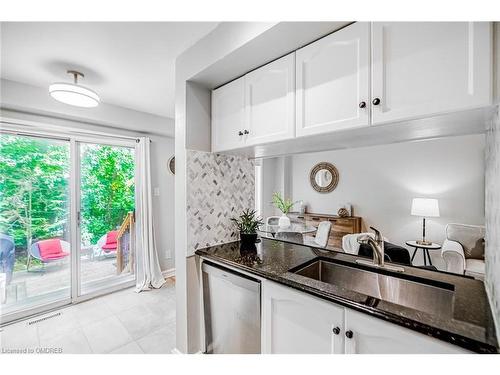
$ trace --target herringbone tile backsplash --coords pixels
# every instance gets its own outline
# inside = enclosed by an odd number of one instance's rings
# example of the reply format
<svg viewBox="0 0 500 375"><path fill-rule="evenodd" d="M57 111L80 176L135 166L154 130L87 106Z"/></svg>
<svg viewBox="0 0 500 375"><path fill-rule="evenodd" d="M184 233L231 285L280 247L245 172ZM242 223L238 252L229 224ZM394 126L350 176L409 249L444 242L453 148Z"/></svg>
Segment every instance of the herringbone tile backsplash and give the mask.
<svg viewBox="0 0 500 375"><path fill-rule="evenodd" d="M485 279L486 285L490 299L491 308L496 316L496 323L500 326L500 117L499 108L497 105L495 113L486 134L486 164L485 187L485 201L486 223L487 232L486 235L486 249L485 253L486 271ZM497 325L497 334L500 338L500 327Z"/></svg>
<svg viewBox="0 0 500 375"><path fill-rule="evenodd" d="M238 240L238 232L229 218L238 216L246 208L254 209L255 181L255 170L253 161L242 157L188 150L187 155L187 221L188 255L198 249L221 243L225 243Z"/></svg>

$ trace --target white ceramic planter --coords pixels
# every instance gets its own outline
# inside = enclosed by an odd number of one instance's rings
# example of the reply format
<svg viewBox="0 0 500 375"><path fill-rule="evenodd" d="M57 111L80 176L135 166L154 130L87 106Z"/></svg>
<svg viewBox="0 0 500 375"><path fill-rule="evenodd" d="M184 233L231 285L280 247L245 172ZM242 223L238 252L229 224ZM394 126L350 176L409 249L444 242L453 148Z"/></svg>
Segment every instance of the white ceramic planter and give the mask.
<svg viewBox="0 0 500 375"><path fill-rule="evenodd" d="M286 227L290 226L291 223L289 218L288 218L286 214L282 214L282 215L279 219L278 223L279 227Z"/></svg>

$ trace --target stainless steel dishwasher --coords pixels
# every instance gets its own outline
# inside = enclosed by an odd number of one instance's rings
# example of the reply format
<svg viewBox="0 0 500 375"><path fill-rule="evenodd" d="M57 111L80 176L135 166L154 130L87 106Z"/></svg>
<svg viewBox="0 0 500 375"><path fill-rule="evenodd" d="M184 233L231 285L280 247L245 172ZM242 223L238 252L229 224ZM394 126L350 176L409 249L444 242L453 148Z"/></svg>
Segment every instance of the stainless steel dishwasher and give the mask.
<svg viewBox="0 0 500 375"><path fill-rule="evenodd" d="M211 263L203 262L202 267L205 334L206 353L215 354L256 354L261 352L261 286L259 281Z"/></svg>

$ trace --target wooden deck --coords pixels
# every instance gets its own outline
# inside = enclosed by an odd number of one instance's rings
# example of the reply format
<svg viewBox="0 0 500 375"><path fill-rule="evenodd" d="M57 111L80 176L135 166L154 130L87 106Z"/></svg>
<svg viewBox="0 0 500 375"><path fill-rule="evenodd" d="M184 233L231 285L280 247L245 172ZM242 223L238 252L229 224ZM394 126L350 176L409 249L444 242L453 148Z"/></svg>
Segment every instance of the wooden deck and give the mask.
<svg viewBox="0 0 500 375"><path fill-rule="evenodd" d="M40 300L45 294L48 298L52 293L60 293L61 290L68 289L69 295L70 279L70 266L69 259L66 259L62 262L51 264L42 267L35 267L29 271L20 271L14 272L13 277L10 283L7 287L7 298L4 307L27 303L32 299ZM114 276L116 275L116 257L108 257L110 258L92 259L81 258L81 277L82 283L92 282Z"/></svg>

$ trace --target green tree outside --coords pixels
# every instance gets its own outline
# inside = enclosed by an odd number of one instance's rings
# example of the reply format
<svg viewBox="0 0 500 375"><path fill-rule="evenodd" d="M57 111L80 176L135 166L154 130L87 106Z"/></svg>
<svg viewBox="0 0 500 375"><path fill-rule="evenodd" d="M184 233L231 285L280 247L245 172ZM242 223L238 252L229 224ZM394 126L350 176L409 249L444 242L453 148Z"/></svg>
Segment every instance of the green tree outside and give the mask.
<svg viewBox="0 0 500 375"><path fill-rule="evenodd" d="M58 141L2 134L0 138L0 232L13 236L16 246L16 269L24 269L26 262L26 250L34 241L51 238L69 239L69 184L70 152L68 143ZM134 150L129 148L89 144L82 144L81 149L81 193L82 241L84 245L95 244L100 237L120 225L127 212L134 210Z"/></svg>
<svg viewBox="0 0 500 375"><path fill-rule="evenodd" d="M88 144L81 146L81 186L82 228L82 242L86 245L95 244L101 236L121 225L127 213L134 210L134 150L129 148Z"/></svg>

